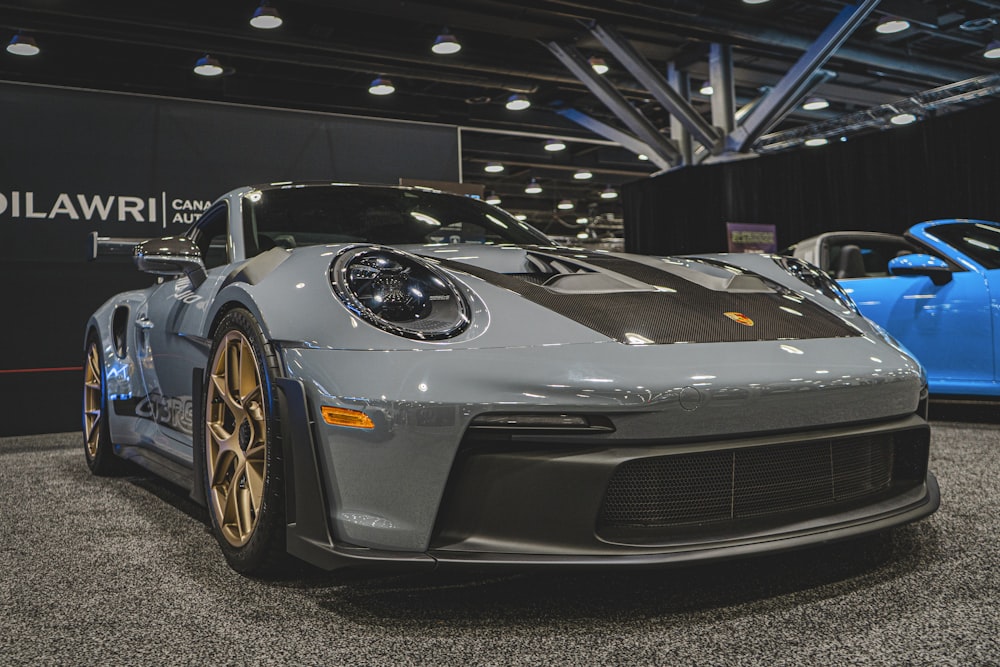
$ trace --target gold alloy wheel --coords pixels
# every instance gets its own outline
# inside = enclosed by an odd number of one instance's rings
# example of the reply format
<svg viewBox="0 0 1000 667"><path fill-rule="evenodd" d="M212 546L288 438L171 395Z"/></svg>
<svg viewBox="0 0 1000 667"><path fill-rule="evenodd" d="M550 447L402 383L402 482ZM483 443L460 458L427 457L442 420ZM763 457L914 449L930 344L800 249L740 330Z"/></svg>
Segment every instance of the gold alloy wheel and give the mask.
<svg viewBox="0 0 1000 667"><path fill-rule="evenodd" d="M101 408L103 391L102 384L101 361L97 343L91 343L88 348L86 364L84 371L84 434L88 457L92 461L96 458L100 441L102 412Z"/></svg>
<svg viewBox="0 0 1000 667"><path fill-rule="evenodd" d="M252 535L260 515L264 492L267 446L266 415L257 359L250 342L242 332L234 330L226 333L216 350L212 363L207 391L205 436L210 508L225 540L234 547L245 545Z"/></svg>

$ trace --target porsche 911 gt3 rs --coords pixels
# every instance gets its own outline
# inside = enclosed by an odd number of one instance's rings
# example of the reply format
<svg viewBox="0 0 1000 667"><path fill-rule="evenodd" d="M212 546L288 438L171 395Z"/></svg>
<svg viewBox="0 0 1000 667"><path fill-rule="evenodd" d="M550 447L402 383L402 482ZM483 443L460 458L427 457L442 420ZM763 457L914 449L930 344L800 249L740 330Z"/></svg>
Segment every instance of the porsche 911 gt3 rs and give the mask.
<svg viewBox="0 0 1000 667"><path fill-rule="evenodd" d="M151 288L118 294L94 313L85 333L84 439L87 465L97 474L110 474L125 457L184 486L206 507L213 531L230 566L249 574L276 568L288 553L326 569L364 563L403 564L634 565L676 563L794 548L879 531L930 515L940 500L929 466L925 376L920 366L863 317L836 283L801 260L763 255L710 255L670 259L563 248L503 211L472 199L419 189L331 184L277 184L239 188L220 198L185 235L144 241L133 248L139 269L162 277Z"/></svg>

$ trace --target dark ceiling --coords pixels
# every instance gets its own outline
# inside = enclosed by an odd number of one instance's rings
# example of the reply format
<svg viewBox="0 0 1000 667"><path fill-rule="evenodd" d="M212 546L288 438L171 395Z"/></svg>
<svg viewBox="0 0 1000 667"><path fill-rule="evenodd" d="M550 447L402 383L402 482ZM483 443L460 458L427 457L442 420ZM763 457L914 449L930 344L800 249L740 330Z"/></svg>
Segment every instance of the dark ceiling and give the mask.
<svg viewBox="0 0 1000 667"><path fill-rule="evenodd" d="M603 56L611 69L605 76L657 129L669 134L670 116L608 53L586 27L592 22L617 29L662 73L669 63L689 74L694 89L708 76L709 44L731 45L736 106L748 103L777 82L849 2L780 0L751 5L739 0L343 0L271 0L285 23L275 30L254 29L247 21L258 5L254 0L175 0L155 3L130 0L0 0L0 37L7 40L19 30L34 37L42 51L32 58L1 54L0 79L450 124L462 127L463 177L497 192L508 210L527 213L532 221L558 234L583 213L602 214L600 226L615 227L621 216L619 203L599 198L599 190L653 174L658 167L558 114L569 107L621 130L622 124L545 46L550 42L576 47L586 57ZM832 103L823 111L794 111L771 131L800 127L892 102L949 83L995 73L1000 62L981 57L996 32L1000 1L884 0L823 67L836 75L814 91ZM429 48L446 25L464 47L454 55L435 55ZM206 79L191 72L195 61L208 53L226 68L225 75ZM874 26L889 14L910 18L911 29L892 35L878 35ZM368 94L368 85L377 75L393 80L396 93L381 97ZM508 111L503 104L513 93L527 94L533 105L526 111ZM545 137L564 137L569 148L556 154L542 150ZM710 99L694 90L690 99L695 108L710 119ZM534 176L545 189L540 195L524 195L524 184ZM490 160L504 163L505 171L490 175L482 169ZM555 212L555 204L564 197L574 201L575 210ZM584 166L595 174L592 180L574 180L573 172Z"/></svg>

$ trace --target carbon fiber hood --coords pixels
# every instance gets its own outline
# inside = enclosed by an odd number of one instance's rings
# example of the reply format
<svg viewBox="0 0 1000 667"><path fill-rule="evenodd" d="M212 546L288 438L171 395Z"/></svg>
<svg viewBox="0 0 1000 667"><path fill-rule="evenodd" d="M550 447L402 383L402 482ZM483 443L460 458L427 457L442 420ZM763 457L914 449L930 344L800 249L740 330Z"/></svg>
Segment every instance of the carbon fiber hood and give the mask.
<svg viewBox="0 0 1000 667"><path fill-rule="evenodd" d="M761 275L718 260L693 258L679 259L638 259L606 253L547 248L511 249L483 248L451 258L431 248L421 248L418 253L438 260L445 269L470 275L515 293L532 302L625 344L661 344L788 340L856 336L862 333L834 314L813 303L787 287Z"/></svg>

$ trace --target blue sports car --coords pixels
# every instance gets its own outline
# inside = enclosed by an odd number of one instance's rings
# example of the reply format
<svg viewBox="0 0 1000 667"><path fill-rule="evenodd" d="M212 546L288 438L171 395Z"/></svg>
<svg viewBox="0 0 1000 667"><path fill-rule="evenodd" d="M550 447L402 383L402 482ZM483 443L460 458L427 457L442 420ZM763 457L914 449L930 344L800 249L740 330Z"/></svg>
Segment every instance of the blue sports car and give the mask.
<svg viewBox="0 0 1000 667"><path fill-rule="evenodd" d="M930 393L937 395L1000 396L1000 335L996 332L1000 322L1000 223L961 219L947 219L920 223L910 228L903 236L870 232L829 232L800 242L789 248L790 254L818 265L839 281L865 316L883 327L921 361L928 373Z"/></svg>

